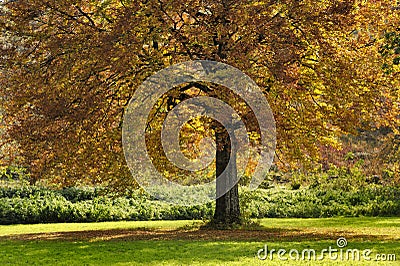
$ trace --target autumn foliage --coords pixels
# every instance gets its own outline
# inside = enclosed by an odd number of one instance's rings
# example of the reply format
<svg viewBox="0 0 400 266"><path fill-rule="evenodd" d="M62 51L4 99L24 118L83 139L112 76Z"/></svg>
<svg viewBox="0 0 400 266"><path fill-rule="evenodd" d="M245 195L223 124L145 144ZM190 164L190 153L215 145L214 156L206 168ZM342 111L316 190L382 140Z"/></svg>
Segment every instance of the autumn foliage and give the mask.
<svg viewBox="0 0 400 266"><path fill-rule="evenodd" d="M273 111L277 125L277 139L276 164L283 169L305 169L316 166L321 158L320 147L341 148L340 136L346 133L357 133L358 129L389 128L393 138L399 134L400 85L399 70L393 62L396 46L384 46L392 40L384 34L399 32L399 10L393 7L393 1L315 1L311 0L291 1L175 0L121 1L19 0L15 1L3 1L0 18L1 38L0 98L2 117L3 164L15 163L27 167L32 175L32 182L42 179L67 185L85 182L108 184L121 187L133 184L122 153L121 136L121 123L125 107L136 88L146 77L172 64L189 60L202 59L224 62L241 70L251 77L263 90Z"/></svg>

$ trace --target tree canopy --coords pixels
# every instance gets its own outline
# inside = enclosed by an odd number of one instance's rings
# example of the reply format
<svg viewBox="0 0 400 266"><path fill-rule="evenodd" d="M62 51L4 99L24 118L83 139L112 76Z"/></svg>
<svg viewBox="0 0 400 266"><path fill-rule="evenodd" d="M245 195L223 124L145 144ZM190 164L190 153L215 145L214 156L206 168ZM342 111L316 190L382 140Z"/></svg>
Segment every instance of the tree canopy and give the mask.
<svg viewBox="0 0 400 266"><path fill-rule="evenodd" d="M122 119L126 105L138 86L151 74L172 64L197 59L219 61L236 67L252 78L264 92L274 114L277 130L276 164L281 168L294 169L311 167L318 163L321 146L341 147L339 136L345 133L356 133L358 129L390 128L394 134L399 134L400 84L396 40L393 36L399 32L399 10L393 7L393 1L356 1L270 0L266 1L152 0L58 1L52 0L3 1L0 18L1 40L0 104L3 112L3 146L7 144L2 161L4 165L13 161L28 168L34 182L41 178L69 186L81 182L103 183L121 187L133 184L123 156L121 138ZM172 105L180 101L179 96L169 95Z"/></svg>

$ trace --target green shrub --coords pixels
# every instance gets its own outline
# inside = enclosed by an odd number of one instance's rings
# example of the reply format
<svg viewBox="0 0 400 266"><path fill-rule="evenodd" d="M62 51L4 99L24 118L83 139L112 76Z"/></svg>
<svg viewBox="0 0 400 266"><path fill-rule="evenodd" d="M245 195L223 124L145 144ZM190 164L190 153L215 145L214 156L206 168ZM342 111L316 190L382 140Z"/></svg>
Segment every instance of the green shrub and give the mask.
<svg viewBox="0 0 400 266"><path fill-rule="evenodd" d="M70 188L56 191L44 188L36 187L4 188L0 189L0 224L31 223L115 221L122 220L149 220L208 219L212 217L215 206L213 202L197 206L188 206L170 205L152 198L140 191L135 194L123 197L108 197L100 194L95 188ZM366 186L357 190L348 190L328 189L324 187L304 188L296 190L273 188L275 189L259 189L255 191L249 191L241 188L240 196L241 211L245 219L271 217L304 217L361 216L400 216L400 187Z"/></svg>

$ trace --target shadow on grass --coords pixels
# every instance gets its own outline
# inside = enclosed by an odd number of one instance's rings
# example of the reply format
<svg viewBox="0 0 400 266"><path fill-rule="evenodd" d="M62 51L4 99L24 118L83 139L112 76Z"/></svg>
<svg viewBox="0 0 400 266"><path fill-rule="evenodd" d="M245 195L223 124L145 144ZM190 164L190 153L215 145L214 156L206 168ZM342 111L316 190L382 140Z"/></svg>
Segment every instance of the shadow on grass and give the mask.
<svg viewBox="0 0 400 266"><path fill-rule="evenodd" d="M334 239L344 236L348 239L375 240L391 240L390 236L380 235L360 234L360 232L341 230L302 229L274 228L267 228L260 226L255 228L223 230L200 228L195 225L191 226L186 226L175 230L142 228L128 229L98 230L46 233L24 234L4 236L0 237L0 240L52 240L75 241L89 241L128 240L132 241L139 240L201 240L220 241L218 240L229 241L294 241L323 240Z"/></svg>
<svg viewBox="0 0 400 266"><path fill-rule="evenodd" d="M112 265L116 264L127 265L156 265L165 264L169 265L210 264L226 265L239 262L243 265L252 265L260 262L256 257L257 251L266 244L272 248L280 248L295 249L312 248L316 250L321 250L330 246L335 246L337 242L333 239L316 241L296 238L298 241L292 242L290 237L286 239L290 241L275 241L271 240L245 241L243 234L239 235L234 232L228 235L226 230L221 231L195 230L191 232L179 231L170 231L162 232L155 230L112 230L108 232L114 236L116 241L72 241L64 241L68 237L80 237L70 233L66 234L62 233L55 238L63 241L48 241L41 240L37 241L26 241L14 240L0 241L0 256L3 264L18 265ZM349 247L363 249L376 247L379 252L392 252L398 249L398 242L392 243L374 241L366 242L353 240L349 242ZM268 237L285 234L278 229L264 232L263 237ZM224 238L234 236L242 241L235 241L231 239L222 241L213 241L208 239L222 239L217 233L223 233ZM150 241L141 239L147 234L148 239L156 239L159 241ZM200 241L194 241L193 236L197 239L201 237L208 240ZM326 239L332 237L325 234ZM261 233L255 231L251 233ZM310 236L302 235L306 238ZM168 240L158 240L163 238Z"/></svg>
<svg viewBox="0 0 400 266"><path fill-rule="evenodd" d="M15 263L19 265L27 264L54 265L60 264L65 265L112 265L117 264L132 265L188 265L196 263L199 265L206 264L214 264L224 265L232 262L246 260L257 262L255 256L257 251L261 246L260 244L243 242L244 243L196 241L140 241L129 241L87 242L29 241L12 241L3 246L4 242L0 242L1 252L7 253L3 258L3 263L14 265Z"/></svg>

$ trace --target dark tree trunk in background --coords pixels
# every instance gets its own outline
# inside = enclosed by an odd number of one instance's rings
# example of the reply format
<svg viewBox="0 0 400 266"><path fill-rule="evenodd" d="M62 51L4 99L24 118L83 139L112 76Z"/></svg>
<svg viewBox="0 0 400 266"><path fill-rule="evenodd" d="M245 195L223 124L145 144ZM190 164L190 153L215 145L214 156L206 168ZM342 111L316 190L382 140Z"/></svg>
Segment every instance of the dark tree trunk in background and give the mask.
<svg viewBox="0 0 400 266"><path fill-rule="evenodd" d="M235 158L230 158L231 154L231 149L235 149L231 146L234 141L231 141L228 132L221 125L216 132L216 142L217 146L216 157L216 171L217 177L216 187L217 191L226 191L225 187L233 187L221 197L216 200L216 206L213 223L229 227L229 225L240 224L241 221L240 216L240 212L238 188L237 182L233 186L233 183L237 180L236 157L235 151L232 156ZM221 175L227 167L228 168L224 175ZM230 159L232 164L228 164Z"/></svg>

